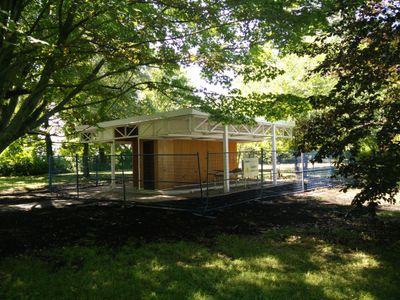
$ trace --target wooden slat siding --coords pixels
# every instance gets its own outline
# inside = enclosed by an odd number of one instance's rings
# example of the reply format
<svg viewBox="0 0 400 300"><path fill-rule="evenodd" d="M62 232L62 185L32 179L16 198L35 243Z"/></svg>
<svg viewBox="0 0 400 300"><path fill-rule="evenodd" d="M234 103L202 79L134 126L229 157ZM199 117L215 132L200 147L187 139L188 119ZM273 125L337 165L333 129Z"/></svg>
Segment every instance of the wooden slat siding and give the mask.
<svg viewBox="0 0 400 300"><path fill-rule="evenodd" d="M159 140L155 142L155 153L160 154L177 154L173 156L167 156L157 155L155 161L155 170L156 188L159 189L173 187L179 185L177 182L198 183L198 165L196 156L179 156L179 154L194 154L199 153L202 181L206 183L207 177L207 162L206 160L207 152L216 153L219 154L211 156L213 169L223 170L223 157L222 153L223 147L221 141L180 140ZM237 152L237 142L230 142L229 147L230 152ZM236 160L232 159L230 161L230 171L238 167ZM169 181L172 183L162 183L159 181Z"/></svg>
<svg viewBox="0 0 400 300"><path fill-rule="evenodd" d="M215 181L214 175L210 174L217 170L223 171L223 162L224 158L223 151L223 143L219 141L211 141L208 148L209 155L208 178L209 181ZM231 140L229 143L230 160L229 158L229 169L232 170L237 168L238 164L236 160L237 154L237 142ZM207 181L207 169L206 152L204 158L204 162L201 162L202 168L202 181L205 182ZM219 177L218 180L222 180Z"/></svg>
<svg viewBox="0 0 400 300"><path fill-rule="evenodd" d="M171 182L175 181L174 175L175 173L175 157L167 155L166 157L161 154L170 154L174 153L173 143L169 140L159 140L155 142L155 152L157 155L155 159L155 189L162 189L172 187L175 185L173 183L163 182L164 181L171 181Z"/></svg>
<svg viewBox="0 0 400 300"><path fill-rule="evenodd" d="M207 151L207 145L208 145L206 141L192 140L173 140L174 148L174 153L178 155L176 158L175 182L187 182L187 184L195 184L199 182L199 174L197 157L196 153L199 152L199 155L204 155ZM179 154L186 154L194 154L190 156L183 156L179 157Z"/></svg>

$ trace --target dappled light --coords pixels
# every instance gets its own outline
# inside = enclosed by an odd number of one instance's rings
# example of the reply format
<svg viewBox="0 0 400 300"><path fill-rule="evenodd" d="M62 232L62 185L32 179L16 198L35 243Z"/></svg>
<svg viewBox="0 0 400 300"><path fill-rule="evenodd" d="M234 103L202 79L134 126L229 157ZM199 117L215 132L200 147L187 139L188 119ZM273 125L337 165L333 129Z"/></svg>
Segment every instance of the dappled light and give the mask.
<svg viewBox="0 0 400 300"><path fill-rule="evenodd" d="M229 235L220 236L211 248L195 243L188 242L166 243L154 243L140 246L132 242L120 248L114 249L99 247L69 247L44 252L35 257L25 257L6 259L1 265L3 282L1 284L2 294L6 299L8 295L29 295L31 299L37 297L50 298L60 295L64 298L128 297L145 299L154 297L169 298L203 299L238 298L244 299L265 298L283 299L294 298L322 299L384 298L394 294L398 287L398 270L387 266L391 261L385 250L380 253L369 253L364 250L347 250L340 246L308 237L294 228L289 228L284 231L270 231L259 237L241 237Z"/></svg>
<svg viewBox="0 0 400 300"><path fill-rule="evenodd" d="M20 297L27 295L34 299L75 298L98 298L237 299L273 298L278 299L324 299L389 298L398 292L399 272L396 267L400 252L398 236L392 229L398 226L399 210L383 210L378 213L381 225L369 226L363 220L345 221L344 216L348 208L341 199L335 201L335 189L329 193L323 192L319 198L302 195L249 204L221 211L214 216L202 217L180 212L165 211L135 207L118 207L109 203L70 203L57 199L30 205L36 206L28 213L3 211L0 229L0 251L4 257L0 263L0 298ZM18 216L18 223L12 222Z"/></svg>
<svg viewBox="0 0 400 300"><path fill-rule="evenodd" d="M27 191L30 189L36 189L45 187L47 184L47 176L26 176L22 177L0 177L0 196L5 193L20 192Z"/></svg>

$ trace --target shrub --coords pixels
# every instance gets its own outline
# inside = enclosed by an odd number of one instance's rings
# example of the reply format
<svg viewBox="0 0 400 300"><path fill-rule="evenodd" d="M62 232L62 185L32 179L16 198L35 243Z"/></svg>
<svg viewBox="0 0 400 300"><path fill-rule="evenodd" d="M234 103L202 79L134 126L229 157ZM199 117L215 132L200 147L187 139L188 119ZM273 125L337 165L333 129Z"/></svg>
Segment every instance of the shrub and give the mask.
<svg viewBox="0 0 400 300"><path fill-rule="evenodd" d="M40 175L48 173L48 164L46 159L40 151L40 146L37 142L35 143L30 143L25 140L18 140L9 146L0 156L0 176L13 176L36 175Z"/></svg>

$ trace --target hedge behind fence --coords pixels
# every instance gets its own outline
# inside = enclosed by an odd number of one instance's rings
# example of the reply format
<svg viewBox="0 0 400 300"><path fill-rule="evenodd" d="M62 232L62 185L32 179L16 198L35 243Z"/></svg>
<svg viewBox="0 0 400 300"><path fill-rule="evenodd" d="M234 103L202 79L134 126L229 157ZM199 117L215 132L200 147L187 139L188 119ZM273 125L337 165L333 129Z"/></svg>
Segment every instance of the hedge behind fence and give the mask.
<svg viewBox="0 0 400 300"><path fill-rule="evenodd" d="M38 141L25 138L16 141L0 154L0 176L15 176L38 175L46 174L48 171L48 166L46 157L44 144L43 141Z"/></svg>
<svg viewBox="0 0 400 300"><path fill-rule="evenodd" d="M13 176L36 175L40 175L48 173L48 164L46 158L34 156L32 157L27 156L19 157L13 159L5 158L0 155L0 176Z"/></svg>

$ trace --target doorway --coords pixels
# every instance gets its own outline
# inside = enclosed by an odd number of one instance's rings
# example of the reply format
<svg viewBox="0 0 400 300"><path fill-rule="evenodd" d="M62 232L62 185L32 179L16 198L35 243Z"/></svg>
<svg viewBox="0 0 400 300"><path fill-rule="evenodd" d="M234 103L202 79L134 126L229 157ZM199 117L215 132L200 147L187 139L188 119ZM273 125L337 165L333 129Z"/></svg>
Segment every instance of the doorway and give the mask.
<svg viewBox="0 0 400 300"><path fill-rule="evenodd" d="M155 188L155 177L154 148L154 141L143 141L143 188L146 189L154 190Z"/></svg>

